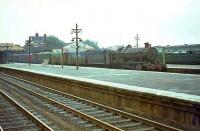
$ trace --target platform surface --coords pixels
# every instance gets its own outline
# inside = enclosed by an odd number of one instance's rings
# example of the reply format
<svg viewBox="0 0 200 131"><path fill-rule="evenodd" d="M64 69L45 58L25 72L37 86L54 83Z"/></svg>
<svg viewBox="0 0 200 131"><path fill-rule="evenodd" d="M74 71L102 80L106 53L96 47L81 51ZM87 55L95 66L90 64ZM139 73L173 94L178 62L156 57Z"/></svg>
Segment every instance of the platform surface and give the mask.
<svg viewBox="0 0 200 131"><path fill-rule="evenodd" d="M138 89L149 91L145 88L152 89L151 92L155 92L160 93L162 90L167 91L162 93L169 95L165 92L175 92L170 94L173 95L178 95L178 97L186 97L191 98L191 97L198 101L200 101L200 75L189 74L167 73L162 72L142 71L131 70L109 69L102 68L84 67L79 67L79 71L78 69L77 71L75 66L66 66L62 69L60 65L46 65L44 66L40 64L31 64L31 67L27 64L17 63L13 63L15 64L0 64L0 67L7 67L16 68L21 70L25 69L31 71L37 71L37 72L54 74L56 76L71 76L85 79L97 80L102 82L100 83L103 83L108 84L109 82L119 84L127 85L127 88L133 88L130 86L132 86L142 87ZM193 96L184 96L188 94ZM176 94L173 93L178 93Z"/></svg>
<svg viewBox="0 0 200 131"><path fill-rule="evenodd" d="M172 68L185 69L199 69L200 71L200 65L188 65L174 64L167 64L167 68Z"/></svg>

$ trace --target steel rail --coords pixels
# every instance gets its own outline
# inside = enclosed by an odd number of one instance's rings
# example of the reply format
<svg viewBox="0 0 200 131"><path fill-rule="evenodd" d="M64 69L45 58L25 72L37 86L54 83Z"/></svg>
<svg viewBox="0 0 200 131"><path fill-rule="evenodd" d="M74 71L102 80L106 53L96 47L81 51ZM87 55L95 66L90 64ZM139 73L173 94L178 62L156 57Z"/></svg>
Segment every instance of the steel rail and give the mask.
<svg viewBox="0 0 200 131"><path fill-rule="evenodd" d="M89 121L105 129L113 131L123 131L123 130L107 123L93 117L79 111L74 109L59 102L55 101L52 99L42 95L36 92L29 89L25 88L22 86L18 84L5 79L1 78L2 79L5 81L10 83L32 94L33 95L38 97L50 103L54 104L63 109L70 112L75 114L76 115Z"/></svg>
<svg viewBox="0 0 200 131"><path fill-rule="evenodd" d="M44 123L37 118L33 115L27 110L17 102L9 96L4 92L1 90L0 91L1 96L2 95L7 99L13 104L21 111L29 118L34 122L37 124L35 125L38 125L42 130L47 131L54 131ZM1 127L0 130L1 131Z"/></svg>
<svg viewBox="0 0 200 131"><path fill-rule="evenodd" d="M139 121L145 124L155 127L159 129L170 131L181 131L183 130L173 127L169 126L165 124L148 119L137 115L132 114L116 109L115 109L111 107L106 106L92 101L75 96L70 94L66 93L50 88L47 87L36 83L32 82L16 77L6 74L2 73L0 74L6 75L15 79L29 83L33 85L35 85L43 89L44 89L55 92L55 93L62 94L60 95L64 96L74 99L78 101L86 102L95 106L97 106L101 108L114 113L125 117L130 118L134 120Z"/></svg>
<svg viewBox="0 0 200 131"><path fill-rule="evenodd" d="M0 131L4 131L3 130L0 125Z"/></svg>
<svg viewBox="0 0 200 131"><path fill-rule="evenodd" d="M111 107L106 106L102 104L97 103L89 100L78 97L70 94L66 93L53 89L47 87L31 82L30 82L26 80L23 80L30 83L41 87L47 89L45 90L50 90L56 93L58 93L67 97L74 99L78 101L86 102L95 106L97 106L101 108L114 113L125 117L130 118L137 121L140 121L145 124L155 127L159 129L173 131L181 131L183 130L173 127L169 126L165 124L154 121L146 118L142 117L132 114L119 110L115 109Z"/></svg>

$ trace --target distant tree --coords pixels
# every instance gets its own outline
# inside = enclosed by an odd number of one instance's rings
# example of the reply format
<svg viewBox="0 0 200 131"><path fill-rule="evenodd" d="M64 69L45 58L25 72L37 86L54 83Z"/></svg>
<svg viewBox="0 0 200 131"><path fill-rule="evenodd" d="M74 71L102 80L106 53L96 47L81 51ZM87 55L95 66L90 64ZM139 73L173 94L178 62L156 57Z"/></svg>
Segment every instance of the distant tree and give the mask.
<svg viewBox="0 0 200 131"><path fill-rule="evenodd" d="M48 36L45 33L44 38L43 40L43 37L40 41L40 43L39 45L37 41L35 44L33 40L33 43L31 45L31 52L35 53L40 52L52 51L54 49L59 49L66 45L67 44L63 41L59 39L55 36L54 35ZM28 52L28 42L26 39L26 42L24 46L24 47ZM35 35L38 36L38 34Z"/></svg>
<svg viewBox="0 0 200 131"><path fill-rule="evenodd" d="M121 47L118 47L117 51L119 52L123 52L122 51L124 48L124 46L119 46Z"/></svg>
<svg viewBox="0 0 200 131"><path fill-rule="evenodd" d="M100 50L100 47L99 47L97 42L96 42L88 39L82 42L83 43L90 46L95 48L96 50Z"/></svg>
<svg viewBox="0 0 200 131"><path fill-rule="evenodd" d="M47 36L46 39L45 44L47 44L47 46L53 46L59 48L65 46L65 42L59 39L55 36L51 35L52 36Z"/></svg>

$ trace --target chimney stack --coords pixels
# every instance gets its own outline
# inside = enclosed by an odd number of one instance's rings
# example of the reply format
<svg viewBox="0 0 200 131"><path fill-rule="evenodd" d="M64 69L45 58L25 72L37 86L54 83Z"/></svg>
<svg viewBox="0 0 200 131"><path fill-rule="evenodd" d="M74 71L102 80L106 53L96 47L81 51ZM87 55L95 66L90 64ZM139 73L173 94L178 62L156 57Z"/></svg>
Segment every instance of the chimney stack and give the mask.
<svg viewBox="0 0 200 131"><path fill-rule="evenodd" d="M147 42L144 43L145 47L145 48L149 48L151 45Z"/></svg>
<svg viewBox="0 0 200 131"><path fill-rule="evenodd" d="M35 36L38 37L40 35L37 33L35 33Z"/></svg>

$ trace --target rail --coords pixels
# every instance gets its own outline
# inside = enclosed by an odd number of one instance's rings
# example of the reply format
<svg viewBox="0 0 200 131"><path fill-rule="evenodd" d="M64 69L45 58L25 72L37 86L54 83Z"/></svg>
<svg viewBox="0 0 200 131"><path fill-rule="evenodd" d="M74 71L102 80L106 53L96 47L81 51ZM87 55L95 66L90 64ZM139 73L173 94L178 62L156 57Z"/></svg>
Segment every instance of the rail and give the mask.
<svg viewBox="0 0 200 131"><path fill-rule="evenodd" d="M3 96L13 104L21 111L29 118L34 122L38 125L36 126L39 126L42 130L47 131L52 131L52 129L50 128L45 124L33 115L27 110L18 103L4 92L0 90L0 94ZM3 130L0 126L0 131Z"/></svg>
<svg viewBox="0 0 200 131"><path fill-rule="evenodd" d="M90 104L101 108L105 110L121 116L132 119L133 120L141 122L144 124L152 126L158 129L165 130L170 130L179 131L181 130L167 125L144 118L136 115L124 112L101 104L97 103L75 96L52 89L49 88L29 81L18 78L6 74L2 74L15 79L16 79L20 81L24 81L25 82L36 86L44 90L51 91L49 92L54 92L55 94L59 94L62 96L68 97L75 100ZM108 130L123 130L112 125L97 119L93 117L81 112L63 104L55 101L50 98L49 98L31 90L27 89L20 85L13 82L9 82L20 87L24 90L26 90L31 93L41 98L46 100L51 103L57 104L60 107L71 112L76 113L81 117L88 120L93 122L98 125ZM7 79L6 81L8 81Z"/></svg>

